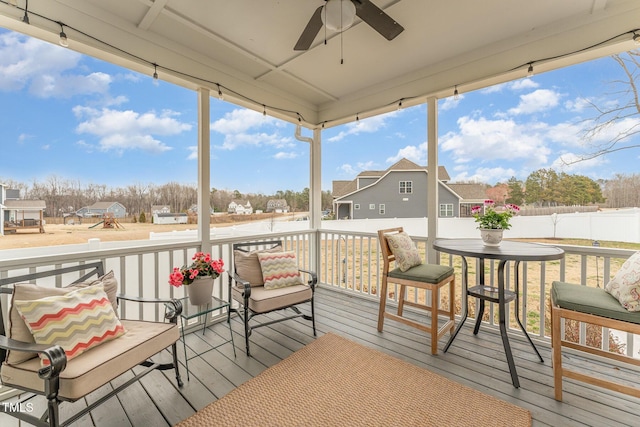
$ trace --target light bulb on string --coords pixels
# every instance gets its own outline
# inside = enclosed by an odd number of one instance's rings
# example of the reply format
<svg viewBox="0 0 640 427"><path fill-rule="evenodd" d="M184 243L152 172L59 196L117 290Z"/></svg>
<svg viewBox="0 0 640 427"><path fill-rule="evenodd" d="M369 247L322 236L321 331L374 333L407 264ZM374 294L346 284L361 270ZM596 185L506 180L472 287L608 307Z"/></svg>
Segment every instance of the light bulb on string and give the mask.
<svg viewBox="0 0 640 427"><path fill-rule="evenodd" d="M64 31L64 27L62 23L60 22L58 22L61 28L61 31L59 35L60 39L59 40L59 44L64 47L68 47L69 46L67 36L65 32Z"/></svg>

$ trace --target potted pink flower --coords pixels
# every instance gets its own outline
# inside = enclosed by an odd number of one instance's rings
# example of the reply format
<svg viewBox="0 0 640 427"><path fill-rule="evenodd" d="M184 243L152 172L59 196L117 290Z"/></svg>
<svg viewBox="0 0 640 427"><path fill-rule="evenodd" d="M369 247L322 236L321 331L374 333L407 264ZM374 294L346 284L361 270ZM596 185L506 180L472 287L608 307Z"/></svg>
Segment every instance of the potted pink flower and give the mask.
<svg viewBox="0 0 640 427"><path fill-rule="evenodd" d="M510 219L521 210L516 204L506 204L504 210L499 212L495 210L495 202L490 199L484 200L484 206L476 206L472 208L471 212L481 231L481 236L486 246L498 246L502 239L503 230L507 230L511 228Z"/></svg>
<svg viewBox="0 0 640 427"><path fill-rule="evenodd" d="M176 287L180 287L183 285L189 285L186 290L193 305L204 305L211 301L214 280L224 271L224 263L222 259L213 259L209 253L197 252L192 258L192 264L179 267L174 267L169 277L169 284Z"/></svg>

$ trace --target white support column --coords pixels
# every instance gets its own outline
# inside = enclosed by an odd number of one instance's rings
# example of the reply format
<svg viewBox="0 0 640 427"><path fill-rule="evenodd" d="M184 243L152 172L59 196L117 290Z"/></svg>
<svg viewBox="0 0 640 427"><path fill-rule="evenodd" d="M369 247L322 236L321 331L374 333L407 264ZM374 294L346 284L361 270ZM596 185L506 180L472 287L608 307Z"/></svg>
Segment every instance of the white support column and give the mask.
<svg viewBox="0 0 640 427"><path fill-rule="evenodd" d="M427 99L427 165L428 177L427 184L428 188L427 199L427 216L428 220L427 233L427 254L428 252L427 262L432 263L437 263L437 256L436 251L432 249L432 245L437 235L438 214L438 150L437 125L437 98L431 97Z"/></svg>
<svg viewBox="0 0 640 427"><path fill-rule="evenodd" d="M198 195L197 204L198 202L198 239L202 244L202 248L203 252L211 252L210 223L210 135L210 91L206 88L199 88L198 92Z"/></svg>
<svg viewBox="0 0 640 427"><path fill-rule="evenodd" d="M316 265L310 265L311 270L318 272L321 265L321 244L318 231L321 227L322 203L321 158L321 140L322 133L321 129L314 129L313 139L311 143L310 152L310 199L309 203L310 213L310 228L316 231L312 236L311 247L314 251L315 255L312 259L312 263Z"/></svg>

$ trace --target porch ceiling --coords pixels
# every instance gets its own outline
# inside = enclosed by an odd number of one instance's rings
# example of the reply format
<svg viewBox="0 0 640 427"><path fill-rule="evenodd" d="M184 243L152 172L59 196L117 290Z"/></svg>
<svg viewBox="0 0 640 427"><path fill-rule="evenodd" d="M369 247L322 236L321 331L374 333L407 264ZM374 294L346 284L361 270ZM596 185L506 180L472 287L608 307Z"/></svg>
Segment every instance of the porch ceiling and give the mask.
<svg viewBox="0 0 640 427"><path fill-rule="evenodd" d="M157 63L159 78L193 89L203 85L217 92L219 83L226 100L261 111L265 105L268 114L296 123L299 113L305 126L312 128L324 123L327 127L395 109L401 99L404 107L421 103L429 96L444 97L452 95L455 84L462 92L525 76L529 62L539 72L634 48L631 31L640 27L640 2L636 0L483 0L372 0L406 29L392 41L388 41L359 19L341 37L329 32L326 46L322 29L307 52L294 51L293 47L314 11L323 4L323 0L235 0L231 1L191 0L31 0L28 5L31 26L21 22L25 0L17 0L18 9L0 0L0 26L58 43L59 21L65 24L70 48L151 75ZM340 64L342 43L344 64Z"/></svg>

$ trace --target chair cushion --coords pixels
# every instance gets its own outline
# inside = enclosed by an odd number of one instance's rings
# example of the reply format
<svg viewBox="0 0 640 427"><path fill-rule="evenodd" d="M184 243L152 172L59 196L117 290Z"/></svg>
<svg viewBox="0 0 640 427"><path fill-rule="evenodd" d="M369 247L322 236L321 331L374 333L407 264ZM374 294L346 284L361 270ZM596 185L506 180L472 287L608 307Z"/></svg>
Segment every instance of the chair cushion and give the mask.
<svg viewBox="0 0 640 427"><path fill-rule="evenodd" d="M104 291L102 283L70 292L64 295L52 296L34 300L25 300L15 301L16 307L32 333L36 343L48 345L60 345L65 351L68 360L73 359L89 349L110 340L115 339L126 333ZM49 365L49 359L41 355L43 365Z"/></svg>
<svg viewBox="0 0 640 427"><path fill-rule="evenodd" d="M276 252L282 252L282 245L278 245L270 249L258 250L247 252L238 249L234 250L234 264L235 272L241 279L249 281L251 286L263 286L264 283L262 271L258 257L258 253L263 252L271 253Z"/></svg>
<svg viewBox="0 0 640 427"><path fill-rule="evenodd" d="M411 268L406 271L403 271L399 268L392 270L388 273L388 277L421 282L436 284L448 277L454 274L454 269L451 267L435 264L421 264Z"/></svg>
<svg viewBox="0 0 640 427"><path fill-rule="evenodd" d="M65 400L74 401L84 396L176 342L180 336L178 325L168 323L126 320L120 320L128 333L117 339L107 342L84 353L70 361L60 376L60 397ZM42 366L37 358L14 365L3 363L0 372L3 385L18 387L44 392L44 381L38 377L38 370Z"/></svg>
<svg viewBox="0 0 640 427"><path fill-rule="evenodd" d="M405 232L403 231L398 233L385 235L390 249L395 258L396 266L403 272L409 270L410 268L421 264L422 260L418 251L410 236Z"/></svg>
<svg viewBox="0 0 640 427"><path fill-rule="evenodd" d="M625 261L615 276L606 284L604 289L616 298L623 307L629 311L636 312L640 311L640 250Z"/></svg>
<svg viewBox="0 0 640 427"><path fill-rule="evenodd" d="M67 287L60 288L39 286L39 285L27 283L16 284L13 289L12 300L9 314L8 337L20 341L28 343L36 343L31 332L15 307L14 301L25 300L33 300L51 296L63 295L74 290L102 283L105 291L114 309L117 313L117 298L118 284L113 272L113 270L94 281L81 282ZM12 364L16 364L29 359L37 357L37 353L16 351L10 350L7 354L6 361Z"/></svg>
<svg viewBox="0 0 640 427"><path fill-rule="evenodd" d="M263 313L279 309L307 301L311 300L313 293L309 285L303 284L301 285L291 286L283 288L268 290L263 287L258 287L252 288L248 306L250 310L256 313ZM242 294L243 290L237 287L232 287L232 296L236 301L243 302Z"/></svg>
<svg viewBox="0 0 640 427"><path fill-rule="evenodd" d="M297 259L294 252L288 252L268 253L262 252L257 254L262 271L265 289L276 289L290 286L294 286L302 284L302 280L298 268Z"/></svg>
<svg viewBox="0 0 640 427"><path fill-rule="evenodd" d="M640 324L640 312L631 312L622 307L618 301L611 295L601 288L588 287L576 284L555 281L552 283L551 298L553 304L558 307L579 312L622 321Z"/></svg>

